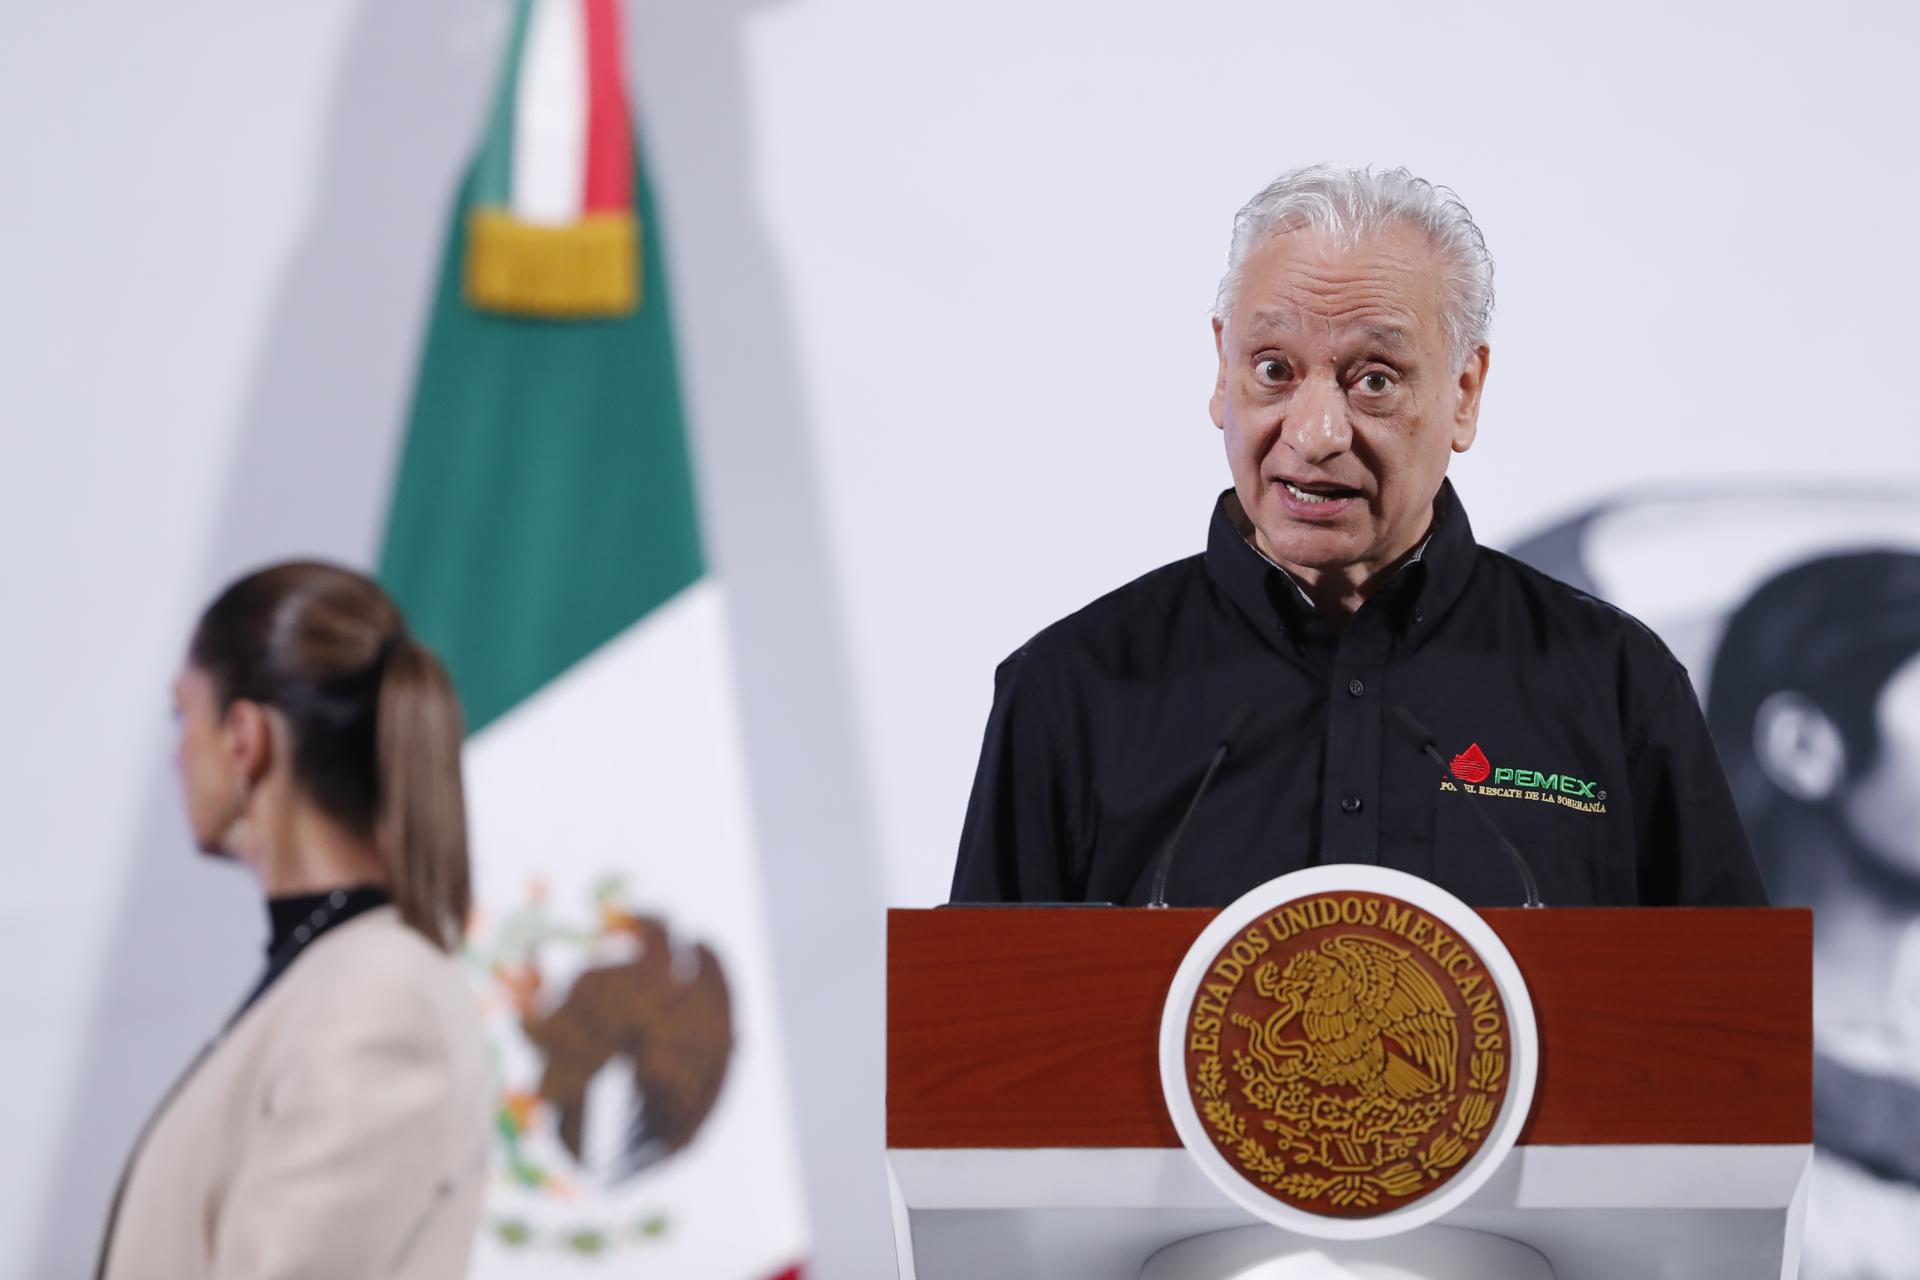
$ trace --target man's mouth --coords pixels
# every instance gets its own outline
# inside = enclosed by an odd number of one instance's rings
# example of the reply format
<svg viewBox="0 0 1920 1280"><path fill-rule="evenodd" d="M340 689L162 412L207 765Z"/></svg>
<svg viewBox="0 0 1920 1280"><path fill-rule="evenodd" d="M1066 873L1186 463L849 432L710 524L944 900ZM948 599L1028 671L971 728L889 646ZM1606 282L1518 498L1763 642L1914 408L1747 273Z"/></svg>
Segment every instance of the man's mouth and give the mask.
<svg viewBox="0 0 1920 1280"><path fill-rule="evenodd" d="M1362 496L1358 490L1334 485L1317 483L1302 484L1282 479L1281 484L1295 500L1307 505L1331 503Z"/></svg>

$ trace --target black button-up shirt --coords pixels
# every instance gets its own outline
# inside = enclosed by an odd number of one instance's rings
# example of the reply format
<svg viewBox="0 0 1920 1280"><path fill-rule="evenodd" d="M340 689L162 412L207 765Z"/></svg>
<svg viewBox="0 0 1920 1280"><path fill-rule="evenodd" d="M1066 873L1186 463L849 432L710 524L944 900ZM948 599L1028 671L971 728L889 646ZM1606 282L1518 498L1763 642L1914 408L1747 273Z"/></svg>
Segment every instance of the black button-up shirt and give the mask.
<svg viewBox="0 0 1920 1280"><path fill-rule="evenodd" d="M1172 905L1221 905L1269 878L1310 865L1347 861L1391 866L1437 883L1477 907L1522 902L1519 876L1470 810L1469 790L1531 864L1546 905L1765 904L1765 893L1687 673L1662 642L1635 618L1477 543L1449 481L1436 499L1434 528L1419 552L1338 629L1316 610L1295 582L1254 548L1231 490L1216 503L1205 554L1162 567L1046 629L1001 664L951 892L959 902L1147 901L1156 853L1177 825L1222 737L1243 707L1251 714L1185 832L1167 883ZM1387 712L1398 704L1435 737L1450 766L1446 774Z"/></svg>

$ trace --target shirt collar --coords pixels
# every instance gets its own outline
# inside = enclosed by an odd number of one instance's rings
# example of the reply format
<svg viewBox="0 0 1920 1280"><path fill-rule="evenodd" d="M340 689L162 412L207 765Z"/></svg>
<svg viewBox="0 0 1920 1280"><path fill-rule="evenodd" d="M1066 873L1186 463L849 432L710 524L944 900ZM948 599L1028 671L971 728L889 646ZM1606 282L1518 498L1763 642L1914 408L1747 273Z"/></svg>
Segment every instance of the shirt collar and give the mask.
<svg viewBox="0 0 1920 1280"><path fill-rule="evenodd" d="M1292 630L1315 618L1313 603L1296 581L1255 547L1248 536L1251 527L1230 487L1216 501L1210 523L1205 562L1209 577L1262 632L1271 632L1276 621ZM1398 625L1417 627L1436 620L1458 598L1472 572L1477 547L1467 515L1449 479L1444 481L1434 501L1434 522L1419 549L1368 603L1390 605Z"/></svg>

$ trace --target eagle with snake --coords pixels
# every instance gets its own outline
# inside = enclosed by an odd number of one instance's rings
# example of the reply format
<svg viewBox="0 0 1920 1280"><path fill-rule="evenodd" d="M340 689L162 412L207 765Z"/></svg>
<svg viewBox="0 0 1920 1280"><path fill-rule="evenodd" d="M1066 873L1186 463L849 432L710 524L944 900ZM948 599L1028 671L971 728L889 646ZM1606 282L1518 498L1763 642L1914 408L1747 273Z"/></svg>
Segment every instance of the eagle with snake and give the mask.
<svg viewBox="0 0 1920 1280"><path fill-rule="evenodd" d="M1350 1111L1400 1111L1400 1104L1454 1092L1459 1048L1457 1017L1435 977L1419 966L1409 951L1373 937L1350 934L1325 939L1318 947L1292 956L1283 969L1273 960L1261 965L1254 975L1255 992L1280 1006L1263 1020L1236 1013L1231 1020L1248 1031L1247 1054L1275 1087L1297 1080L1346 1094Z"/></svg>
<svg viewBox="0 0 1920 1280"><path fill-rule="evenodd" d="M521 980L515 1000L524 1034L545 1060L536 1096L555 1110L558 1138L576 1160L583 1159L590 1083L606 1068L630 1077L633 1113L624 1117L624 1141L611 1176L620 1182L685 1149L717 1103L734 1046L730 992L716 955L705 944L677 947L664 920L609 909L609 933L629 936L637 945L634 959L588 969L579 975L555 1008L541 1012L539 970L533 966Z"/></svg>

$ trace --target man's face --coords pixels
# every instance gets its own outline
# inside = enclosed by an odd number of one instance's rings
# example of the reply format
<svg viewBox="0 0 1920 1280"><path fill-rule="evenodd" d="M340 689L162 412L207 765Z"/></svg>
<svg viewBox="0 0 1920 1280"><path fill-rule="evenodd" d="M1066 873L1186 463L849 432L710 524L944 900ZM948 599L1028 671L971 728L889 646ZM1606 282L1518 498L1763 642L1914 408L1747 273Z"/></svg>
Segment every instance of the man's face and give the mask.
<svg viewBox="0 0 1920 1280"><path fill-rule="evenodd" d="M1314 582L1330 573L1358 587L1412 549L1424 536L1451 454L1471 446L1489 354L1483 345L1455 369L1444 322L1444 279L1441 259L1418 229L1396 225L1344 249L1316 231L1294 231L1273 236L1247 257L1232 314L1214 327L1220 368L1210 410L1222 431L1237 495L1265 555Z"/></svg>

